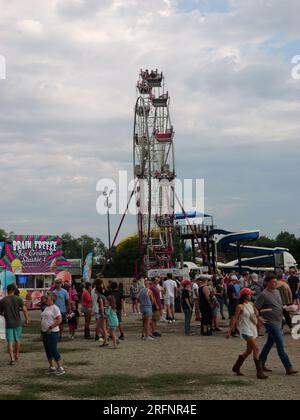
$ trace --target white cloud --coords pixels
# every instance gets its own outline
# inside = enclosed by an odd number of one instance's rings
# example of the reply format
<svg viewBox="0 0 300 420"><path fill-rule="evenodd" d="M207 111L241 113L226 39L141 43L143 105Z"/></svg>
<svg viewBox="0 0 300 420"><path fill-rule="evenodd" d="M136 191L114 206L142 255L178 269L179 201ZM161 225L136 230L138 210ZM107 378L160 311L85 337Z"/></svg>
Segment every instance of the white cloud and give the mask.
<svg viewBox="0 0 300 420"><path fill-rule="evenodd" d="M17 28L19 28L21 32L24 32L30 34L41 34L43 31L43 25L39 21L27 19L26 19L19 21L17 24Z"/></svg>

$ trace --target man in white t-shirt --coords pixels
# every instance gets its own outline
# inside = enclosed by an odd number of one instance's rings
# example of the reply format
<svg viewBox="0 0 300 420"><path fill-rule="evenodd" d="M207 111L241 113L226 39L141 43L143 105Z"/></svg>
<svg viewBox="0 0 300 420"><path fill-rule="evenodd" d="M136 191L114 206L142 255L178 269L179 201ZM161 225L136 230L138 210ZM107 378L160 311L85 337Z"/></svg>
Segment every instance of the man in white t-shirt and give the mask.
<svg viewBox="0 0 300 420"><path fill-rule="evenodd" d="M174 323L175 323L175 298L177 295L177 283L173 280L172 275L171 273L167 274L167 279L163 284L164 287L165 303L167 311L167 316L168 322L169 324Z"/></svg>

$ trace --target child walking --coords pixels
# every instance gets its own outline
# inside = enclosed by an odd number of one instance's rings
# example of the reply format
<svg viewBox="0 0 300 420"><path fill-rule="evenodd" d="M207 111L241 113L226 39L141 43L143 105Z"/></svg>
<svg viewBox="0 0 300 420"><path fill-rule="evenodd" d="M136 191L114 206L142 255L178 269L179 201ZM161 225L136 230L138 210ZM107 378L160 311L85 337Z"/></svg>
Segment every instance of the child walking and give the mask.
<svg viewBox="0 0 300 420"><path fill-rule="evenodd" d="M72 301L70 307L70 309L67 315L67 317L69 329L70 338L73 340L74 340L76 331L77 331L78 327L78 321L80 316L79 312L76 308L76 302Z"/></svg>
<svg viewBox="0 0 300 420"><path fill-rule="evenodd" d="M113 345L113 348L116 349L119 342L116 335L116 331L119 325L119 323L117 315L115 298L112 296L108 296L107 301L108 301L108 305L106 308L106 314L108 318L108 323L109 331Z"/></svg>

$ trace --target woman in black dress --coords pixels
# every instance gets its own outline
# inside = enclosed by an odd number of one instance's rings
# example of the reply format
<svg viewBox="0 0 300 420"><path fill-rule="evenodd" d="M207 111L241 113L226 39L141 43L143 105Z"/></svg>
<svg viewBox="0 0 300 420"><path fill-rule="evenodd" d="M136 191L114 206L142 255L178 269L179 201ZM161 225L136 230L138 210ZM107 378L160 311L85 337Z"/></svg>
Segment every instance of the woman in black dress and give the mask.
<svg viewBox="0 0 300 420"><path fill-rule="evenodd" d="M202 277L198 280L200 280L200 285L198 293L199 293L199 305L202 318L201 325L201 335L206 336L212 336L213 311L213 307L210 294L210 291L208 287L208 277Z"/></svg>

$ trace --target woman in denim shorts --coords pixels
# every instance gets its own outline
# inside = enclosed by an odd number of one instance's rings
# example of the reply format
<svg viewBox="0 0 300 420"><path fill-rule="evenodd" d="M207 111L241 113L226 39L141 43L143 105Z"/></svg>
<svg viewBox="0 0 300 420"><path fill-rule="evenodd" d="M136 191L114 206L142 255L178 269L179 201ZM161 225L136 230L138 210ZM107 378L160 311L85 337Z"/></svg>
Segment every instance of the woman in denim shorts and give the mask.
<svg viewBox="0 0 300 420"><path fill-rule="evenodd" d="M240 292L241 300L237 308L235 316L232 320L230 329L228 333L228 338L231 338L232 332L238 329L240 332L241 338L246 341L247 345L246 352L242 355L240 355L232 370L238 376L244 376L240 370L243 364L249 356L253 353L254 361L256 367L258 379L267 379L267 376L263 372L263 368L259 360L259 348L257 344L258 331L257 327L258 325L259 315L253 303L251 302L254 292L247 288L245 288Z"/></svg>
<svg viewBox="0 0 300 420"><path fill-rule="evenodd" d="M150 289L150 283L148 279L145 279L144 284L145 282L145 286L141 289L139 294L140 310L142 314L143 320L143 331L142 338L146 340L153 340L153 336L152 338L150 334L151 332L151 321L153 313L152 309L152 305L154 301L153 293Z"/></svg>

